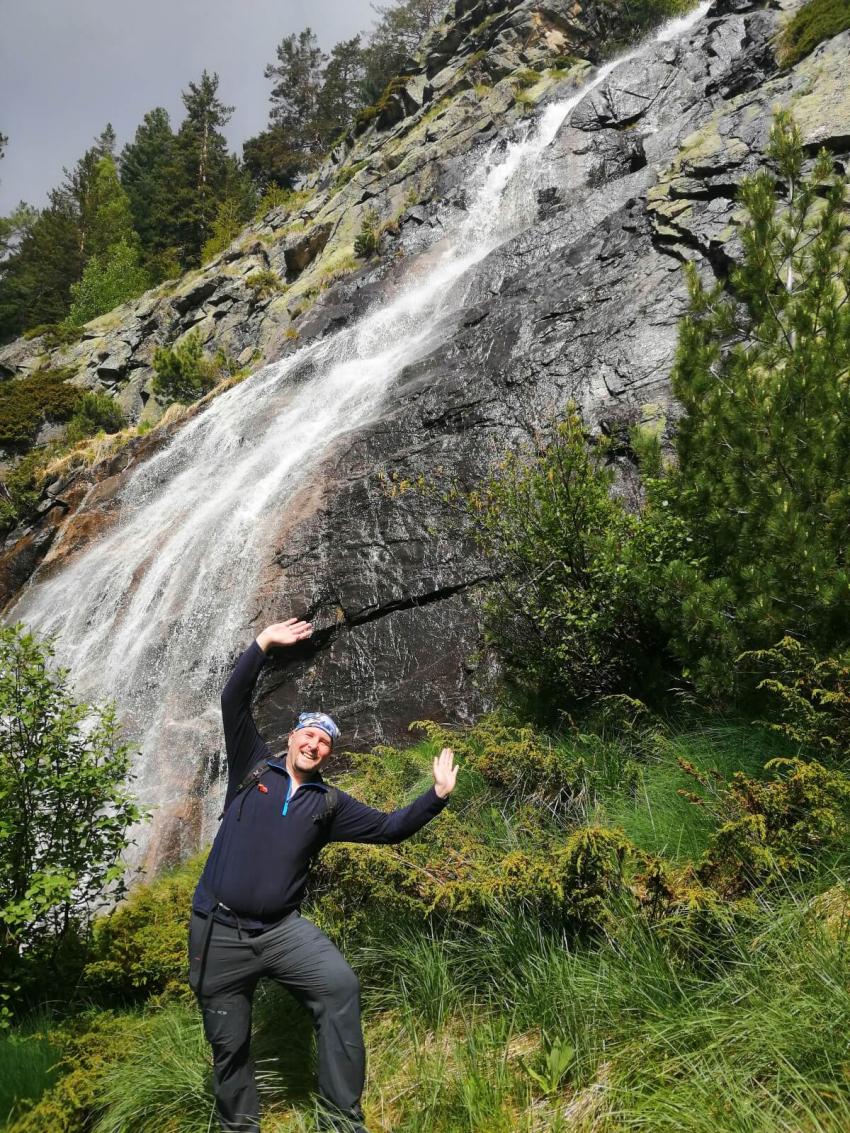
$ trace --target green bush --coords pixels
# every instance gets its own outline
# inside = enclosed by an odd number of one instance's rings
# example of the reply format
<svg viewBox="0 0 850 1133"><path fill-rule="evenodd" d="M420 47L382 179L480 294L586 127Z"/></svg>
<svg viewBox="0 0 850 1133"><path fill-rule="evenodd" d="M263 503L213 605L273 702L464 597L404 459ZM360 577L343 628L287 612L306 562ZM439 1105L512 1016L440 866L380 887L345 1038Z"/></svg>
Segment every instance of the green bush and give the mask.
<svg viewBox="0 0 850 1133"><path fill-rule="evenodd" d="M46 1013L38 1013L0 1036L0 1128L4 1128L32 1107L58 1077L58 1064L62 1051L61 1042L49 1033L50 1019Z"/></svg>
<svg viewBox="0 0 850 1133"><path fill-rule="evenodd" d="M836 35L850 27L850 9L845 0L808 0L795 14L787 25L781 37L779 53L782 64L786 66L792 66L811 52L822 42Z"/></svg>
<svg viewBox="0 0 850 1133"><path fill-rule="evenodd" d="M34 1106L10 1126L8 1133L78 1133L82 1129L89 1129L92 1117L101 1109L104 1072L112 1063L119 1062L137 1051L139 1034L144 1034L147 1024L144 1018L134 1015L120 1015L109 1012L96 1012L78 1017L61 1035L66 1052L59 1063L60 1077L54 1086L46 1092Z"/></svg>
<svg viewBox="0 0 850 1133"><path fill-rule="evenodd" d="M72 303L68 318L71 324L79 326L142 294L152 284L148 273L141 264L138 247L133 243L123 239L103 254L91 256L83 271L82 278L71 286Z"/></svg>
<svg viewBox="0 0 850 1133"><path fill-rule="evenodd" d="M198 399L215 385L220 377L220 370L209 356L205 355L198 331L191 331L178 345L158 347L154 353L153 364L155 371L153 391L168 403L175 401L189 403Z"/></svg>
<svg viewBox="0 0 850 1133"><path fill-rule="evenodd" d="M741 228L745 259L731 274L732 295L719 287L705 290L693 268L688 273L692 309L683 322L671 384L685 411L675 435L679 466L656 485L655 500L684 524L690 541L688 557L673 556L659 569L653 597L687 674L707 692L722 693L734 687L734 658L744 650L768 647L788 633L810 640L825 652L846 641L850 630L850 572L846 560L846 515L850 498L850 393L841 376L850 365L850 309L845 301L850 259L843 233L848 220L847 179L834 174L832 158L822 150L810 175L802 175L804 156L799 132L788 113L777 113L768 150L779 176L764 170L742 183L741 199L749 220Z"/></svg>
<svg viewBox="0 0 850 1133"><path fill-rule="evenodd" d="M20 625L0 628L0 914L0 979L13 984L38 979L44 963L57 967L58 957L87 933L94 910L122 894L123 863L119 860L127 844L128 829L143 816L128 790L130 751L121 741L114 710L77 703L68 690L66 671L50 671L51 646L34 640Z"/></svg>
<svg viewBox="0 0 850 1133"><path fill-rule="evenodd" d="M245 285L253 291L257 299L282 290L283 284L278 273L270 269L256 271L248 275L245 280Z"/></svg>
<svg viewBox="0 0 850 1133"><path fill-rule="evenodd" d="M779 721L768 722L769 727L794 742L818 753L834 764L846 767L850 758L850 658L845 652L837 656L822 658L796 638L786 637L773 648L745 653L739 660L739 665L769 674L756 686L770 697L773 704L778 703Z"/></svg>
<svg viewBox="0 0 850 1133"><path fill-rule="evenodd" d="M58 422L67 421L77 409L81 396L81 391L68 383L75 371L68 369L42 369L26 377L18 379L8 379L0 383L0 445L18 448L28 448L35 439L41 426L47 421Z"/></svg>
<svg viewBox="0 0 850 1133"><path fill-rule="evenodd" d="M339 190L352 180L354 176L369 164L368 160L362 160L362 161L343 166L338 169L333 179L332 186L333 190Z"/></svg>
<svg viewBox="0 0 850 1133"><path fill-rule="evenodd" d="M714 806L722 821L696 871L697 879L725 899L732 899L776 883L810 875L818 866L822 867L846 846L850 827L850 776L824 767L819 762L796 759L773 759L764 767L773 777L765 780L753 779L738 771L717 793ZM693 772L705 788L710 786L705 776ZM697 804L706 805L702 797Z"/></svg>
<svg viewBox="0 0 850 1133"><path fill-rule="evenodd" d="M42 481L44 455L41 450L33 450L21 457L0 481L0 533L8 532L18 524L29 520L34 517L41 498L40 486Z"/></svg>
<svg viewBox="0 0 850 1133"><path fill-rule="evenodd" d="M515 91L524 91L532 87L539 81L542 76L540 71L527 68L516 70L510 77L510 81Z"/></svg>
<svg viewBox="0 0 850 1133"><path fill-rule="evenodd" d="M497 713L482 719L473 729L461 732L451 730L427 721L417 722L410 727L422 728L432 742L441 746L451 746L466 769L476 771L512 803L529 803L542 804L558 810L569 804L584 788L586 768L581 759L540 735L529 725L516 724Z"/></svg>
<svg viewBox="0 0 850 1133"><path fill-rule="evenodd" d="M485 631L505 661L508 676L529 699L557 709L597 694L647 688L664 652L651 610L642 604L642 573L645 563L653 563L682 537L676 525L641 523L612 492L613 476L604 442L589 444L577 409L570 407L566 419L555 427L547 443L531 451L508 455L483 487L464 498L478 544L500 577L485 606Z"/></svg>
<svg viewBox="0 0 850 1133"><path fill-rule="evenodd" d="M362 259L368 259L377 254L380 248L380 241L381 233L377 213L371 209L366 211L363 217L360 230L354 242L354 255Z"/></svg>
<svg viewBox="0 0 850 1133"><path fill-rule="evenodd" d="M196 859L174 873L158 878L150 885L137 885L123 904L95 923L89 958L83 974L84 983L93 995L106 1000L131 1000L155 996L160 1000L173 997L190 998L186 975L187 923L192 895L202 868L202 859Z"/></svg>
<svg viewBox="0 0 850 1133"><path fill-rule="evenodd" d="M65 436L66 442L72 445L101 431L111 434L118 432L126 426L126 420L120 408L112 396L102 391L87 391L82 394L74 413L67 425Z"/></svg>
<svg viewBox="0 0 850 1133"><path fill-rule="evenodd" d="M81 327L67 320L59 323L41 324L27 329L22 336L26 339L31 339L44 335L44 347L50 350L57 349L71 344L79 340L83 332Z"/></svg>

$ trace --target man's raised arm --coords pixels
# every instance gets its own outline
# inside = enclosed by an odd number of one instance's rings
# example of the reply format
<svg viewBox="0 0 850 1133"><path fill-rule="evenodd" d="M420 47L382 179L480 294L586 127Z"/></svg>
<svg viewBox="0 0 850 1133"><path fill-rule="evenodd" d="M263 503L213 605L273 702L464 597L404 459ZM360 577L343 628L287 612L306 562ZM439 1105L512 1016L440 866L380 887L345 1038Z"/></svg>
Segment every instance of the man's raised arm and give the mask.
<svg viewBox="0 0 850 1133"><path fill-rule="evenodd" d="M446 747L433 762L434 785L407 806L391 812L384 812L366 805L340 791L339 805L329 831L329 841L390 844L399 842L411 836L444 809L455 786L458 768L454 763L454 752Z"/></svg>
<svg viewBox="0 0 850 1133"><path fill-rule="evenodd" d="M251 701L254 688L268 651L271 647L292 645L309 637L313 629L312 624L293 618L267 626L240 656L221 694L221 706L228 765L229 788L235 789L241 779L269 750L257 729L251 711Z"/></svg>

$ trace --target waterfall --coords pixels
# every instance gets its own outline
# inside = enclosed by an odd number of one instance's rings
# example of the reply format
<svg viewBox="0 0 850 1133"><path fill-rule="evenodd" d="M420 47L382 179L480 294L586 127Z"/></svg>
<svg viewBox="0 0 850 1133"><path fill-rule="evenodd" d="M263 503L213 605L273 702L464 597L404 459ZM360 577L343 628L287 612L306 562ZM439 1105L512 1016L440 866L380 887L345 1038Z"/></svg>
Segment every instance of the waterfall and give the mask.
<svg viewBox="0 0 850 1133"><path fill-rule="evenodd" d="M354 324L263 369L213 401L174 435L169 444L133 471L120 493L118 519L101 537L59 569L35 575L7 616L42 634L55 636L57 663L69 667L77 694L93 701L115 700L128 737L140 751L136 771L139 796L163 815L179 813L206 757L221 748L218 692L232 651L248 641L261 571L273 555L270 536L335 439L372 421L395 375L439 344L443 317L461 305L475 265L499 245L533 223L536 205L534 188L542 154L572 109L625 59L604 65L572 98L549 105L523 137L498 152L494 146L482 156L470 179L469 206L420 265L414 258L407 284L388 302ZM686 17L668 24L653 38L660 41L685 33L710 7L705 2ZM162 836L163 821L139 833L139 842ZM209 834L214 805L208 801L203 834ZM279 617L289 616L285 595L281 595ZM631 59L649 49L647 44L624 58Z"/></svg>

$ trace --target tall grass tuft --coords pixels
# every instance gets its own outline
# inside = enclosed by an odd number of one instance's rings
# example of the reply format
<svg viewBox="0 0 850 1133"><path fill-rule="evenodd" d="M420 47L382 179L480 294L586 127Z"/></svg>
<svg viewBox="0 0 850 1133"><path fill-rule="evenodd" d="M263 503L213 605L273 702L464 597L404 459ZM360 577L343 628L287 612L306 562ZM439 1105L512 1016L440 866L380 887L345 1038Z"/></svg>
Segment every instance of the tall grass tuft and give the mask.
<svg viewBox="0 0 850 1133"><path fill-rule="evenodd" d="M30 1108L58 1077L59 1071L57 1065L61 1055L61 1048L49 1033L52 1018L44 1012L33 1015L13 1030L0 1034L0 1130Z"/></svg>
<svg viewBox="0 0 850 1133"><path fill-rule="evenodd" d="M102 1112L94 1127L94 1133L209 1133L216 1127L209 1082L211 1065L210 1050L204 1037L199 1012L176 1004L150 1017L148 1026L139 1031L136 1049L104 1072L101 1085Z"/></svg>

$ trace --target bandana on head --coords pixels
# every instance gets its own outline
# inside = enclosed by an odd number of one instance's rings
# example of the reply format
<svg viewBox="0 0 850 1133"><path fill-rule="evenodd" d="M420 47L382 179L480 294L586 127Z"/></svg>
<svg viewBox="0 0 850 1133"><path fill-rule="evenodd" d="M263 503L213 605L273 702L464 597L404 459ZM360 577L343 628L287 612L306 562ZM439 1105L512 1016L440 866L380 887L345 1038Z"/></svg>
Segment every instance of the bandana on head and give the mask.
<svg viewBox="0 0 850 1133"><path fill-rule="evenodd" d="M324 731L331 737L332 743L335 743L340 736L340 730L334 721L329 715L319 712L304 712L299 715L298 720L293 729L296 730L312 727L318 728Z"/></svg>

